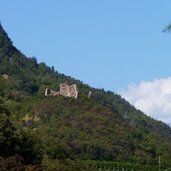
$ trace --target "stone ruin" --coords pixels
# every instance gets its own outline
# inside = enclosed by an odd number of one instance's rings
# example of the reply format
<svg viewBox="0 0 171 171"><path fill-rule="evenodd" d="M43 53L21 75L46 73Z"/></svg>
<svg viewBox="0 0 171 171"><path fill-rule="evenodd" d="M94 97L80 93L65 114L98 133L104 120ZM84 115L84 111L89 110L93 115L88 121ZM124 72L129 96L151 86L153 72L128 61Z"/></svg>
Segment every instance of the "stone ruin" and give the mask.
<svg viewBox="0 0 171 171"><path fill-rule="evenodd" d="M45 92L45 96L55 96L60 95L60 93L53 90L49 88L46 88Z"/></svg>
<svg viewBox="0 0 171 171"><path fill-rule="evenodd" d="M71 84L73 85L69 86L65 83L61 84L60 85L60 89L59 93L64 96L69 97L75 97L73 98L77 99L78 95L77 87L76 84Z"/></svg>
<svg viewBox="0 0 171 171"><path fill-rule="evenodd" d="M60 84L60 90L58 92L53 90L49 88L46 88L45 92L45 96L56 96L61 95L67 97L74 97L76 99L78 98L78 94L77 85L75 84L73 84L69 86L65 83L61 83L63 84ZM89 90L86 94L87 97L90 98L92 94L91 90L90 92Z"/></svg>
<svg viewBox="0 0 171 171"><path fill-rule="evenodd" d="M92 94L91 90L90 92L89 90L87 97L90 98Z"/></svg>
<svg viewBox="0 0 171 171"><path fill-rule="evenodd" d="M76 84L73 84L69 86L65 83L61 84L60 85L60 91L57 92L49 88L46 88L45 92L45 96L56 96L61 95L67 97L74 97L76 100L78 97L78 93Z"/></svg>

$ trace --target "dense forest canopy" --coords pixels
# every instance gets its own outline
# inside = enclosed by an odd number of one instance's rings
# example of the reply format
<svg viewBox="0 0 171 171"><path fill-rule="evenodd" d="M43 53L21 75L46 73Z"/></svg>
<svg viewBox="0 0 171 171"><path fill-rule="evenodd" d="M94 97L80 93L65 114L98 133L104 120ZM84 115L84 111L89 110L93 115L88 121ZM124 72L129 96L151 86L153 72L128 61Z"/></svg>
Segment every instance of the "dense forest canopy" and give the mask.
<svg viewBox="0 0 171 171"><path fill-rule="evenodd" d="M15 162L15 167L27 165L32 165L32 167L38 167L45 170L52 168L61 168L68 171L68 165L74 170L86 170L85 164L79 161L95 160L102 161L134 162L136 163L157 165L159 155L161 158L161 166L166 167L171 166L171 128L165 124L149 117L142 112L131 105L120 96L112 92L93 88L88 85L84 84L80 81L55 71L53 67L49 67L44 63L38 63L35 57L27 57L14 47L11 40L0 24L0 117L0 146L4 148L0 151L1 161L7 169L11 160ZM61 83L76 84L79 91L79 95L78 99L70 98L61 96L51 97L44 97L45 88L51 88L58 91ZM92 96L88 99L87 92L92 91Z"/></svg>

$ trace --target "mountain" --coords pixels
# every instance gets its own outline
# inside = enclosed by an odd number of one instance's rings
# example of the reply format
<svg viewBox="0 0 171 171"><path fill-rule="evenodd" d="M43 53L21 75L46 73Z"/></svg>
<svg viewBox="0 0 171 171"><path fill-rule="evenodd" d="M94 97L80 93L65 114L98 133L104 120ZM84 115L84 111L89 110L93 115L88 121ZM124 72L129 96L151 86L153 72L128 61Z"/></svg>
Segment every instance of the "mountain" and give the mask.
<svg viewBox="0 0 171 171"><path fill-rule="evenodd" d="M163 166L171 166L171 128L165 124L149 117L139 110L138 110L119 95L109 91L93 88L80 81L55 71L53 67L49 67L44 63L38 63L35 57L28 58L15 47L13 45L7 34L0 24L0 96L3 102L11 113L10 118L17 126L33 135L39 143L39 151L41 151L41 156L48 156L51 160L55 159L62 160L68 159L73 160L98 160L135 162L145 164L157 164L159 155ZM76 84L79 94L77 99L70 97L65 97L61 95L55 96L45 96L45 90L48 88L59 91L61 83L72 84ZM92 93L90 97L87 96L88 92Z"/></svg>

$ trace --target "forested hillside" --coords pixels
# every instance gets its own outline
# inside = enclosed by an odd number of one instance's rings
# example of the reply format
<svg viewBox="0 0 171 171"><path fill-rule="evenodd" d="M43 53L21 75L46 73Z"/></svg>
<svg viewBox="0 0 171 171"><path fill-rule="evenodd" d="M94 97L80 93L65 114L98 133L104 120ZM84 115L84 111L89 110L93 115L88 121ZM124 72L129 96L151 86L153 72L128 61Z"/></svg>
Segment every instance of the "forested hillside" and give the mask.
<svg viewBox="0 0 171 171"><path fill-rule="evenodd" d="M16 168L27 166L34 170L38 169L43 170L53 170L53 167L59 170L64 170L69 171L68 166L70 166L70 170L88 170L84 162L88 160L130 162L156 165L160 155L162 167L167 167L171 166L171 128L162 122L154 120L132 106L119 95L112 92L93 88L85 84L80 81L55 71L53 67L49 67L44 63L38 63L35 57L28 58L13 46L12 42L8 37L2 26L0 24L0 147L3 147L0 153L0 167L14 167L8 165L12 160ZM52 97L44 97L45 88L51 88L58 91L60 84L64 82L68 84L76 84L79 91L79 95L78 99L60 96ZM88 90L92 92L91 98L86 97Z"/></svg>

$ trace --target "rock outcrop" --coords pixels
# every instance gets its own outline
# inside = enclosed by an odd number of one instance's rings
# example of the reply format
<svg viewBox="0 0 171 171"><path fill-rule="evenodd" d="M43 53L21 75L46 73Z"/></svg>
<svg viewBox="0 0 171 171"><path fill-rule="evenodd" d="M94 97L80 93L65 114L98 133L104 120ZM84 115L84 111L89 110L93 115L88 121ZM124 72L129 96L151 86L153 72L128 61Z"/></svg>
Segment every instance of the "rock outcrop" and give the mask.
<svg viewBox="0 0 171 171"><path fill-rule="evenodd" d="M7 80L9 79L9 76L7 74L3 74L2 77Z"/></svg>
<svg viewBox="0 0 171 171"><path fill-rule="evenodd" d="M78 92L76 84L73 84L69 86L65 83L61 84L60 85L60 91L57 92L49 88L48 87L45 91L45 96L54 96L61 95L67 97L74 97L76 100L78 97Z"/></svg>

